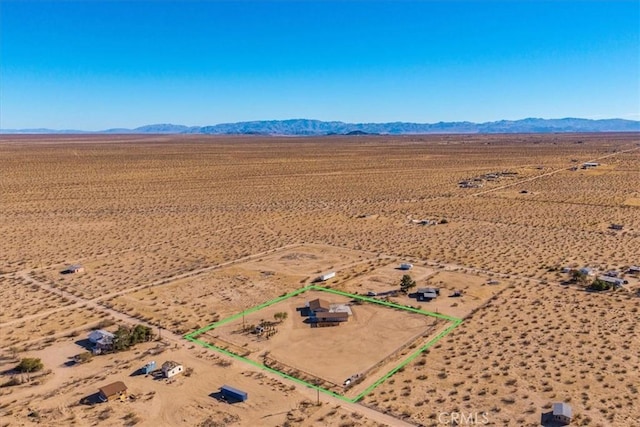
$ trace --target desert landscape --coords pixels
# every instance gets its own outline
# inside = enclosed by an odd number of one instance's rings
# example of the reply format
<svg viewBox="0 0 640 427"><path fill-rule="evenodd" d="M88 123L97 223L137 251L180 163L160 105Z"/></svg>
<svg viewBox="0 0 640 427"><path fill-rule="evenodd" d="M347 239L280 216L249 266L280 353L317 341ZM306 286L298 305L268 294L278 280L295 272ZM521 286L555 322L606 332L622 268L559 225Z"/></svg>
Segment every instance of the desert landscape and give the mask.
<svg viewBox="0 0 640 427"><path fill-rule="evenodd" d="M640 136L636 133L591 134L343 136L293 137L173 135L0 135L0 230L3 236L0 277L0 425L281 426L360 426L451 425L453 415L466 417L458 425L554 426L543 417L557 401L572 405L571 425L623 427L640 424L640 329L640 252ZM88 335L97 328L116 334L120 326L151 328L153 339L123 351L91 355ZM338 326L318 327L302 312L314 298L349 307L351 315ZM149 362L179 361L185 372L170 378L139 372ZM98 402L98 389L119 380L127 385L127 398ZM249 393L246 401L229 404L217 392L225 383ZM612 289L599 292L586 289L599 276L620 280ZM14 369L25 358L40 359L42 366L30 373ZM398 292L404 275L410 275L416 285L405 292Z"/></svg>

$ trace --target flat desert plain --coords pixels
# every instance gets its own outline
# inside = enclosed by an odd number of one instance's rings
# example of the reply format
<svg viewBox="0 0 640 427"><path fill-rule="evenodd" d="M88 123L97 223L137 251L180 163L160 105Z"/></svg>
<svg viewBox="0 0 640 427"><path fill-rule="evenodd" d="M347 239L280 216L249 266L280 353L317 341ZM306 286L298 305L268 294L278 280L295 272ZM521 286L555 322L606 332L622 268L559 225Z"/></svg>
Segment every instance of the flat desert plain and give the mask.
<svg viewBox="0 0 640 427"><path fill-rule="evenodd" d="M0 425L281 426L366 426L437 425L552 426L546 416L559 401L572 406L571 426L640 426L640 283L631 267L640 265L640 134L606 134L271 137L144 135L0 136L0 232L2 236L0 275ZM100 354L80 363L74 356L87 352L90 331L142 324L153 329L154 339L125 351ZM314 328L301 311L315 297L348 306L353 313L339 326ZM572 280L571 273L584 267L618 276L623 285L596 293L585 289L592 276ZM167 380L158 373L140 374L140 368L153 359L159 367L166 361L179 362L185 371ZM98 388L120 380L128 387L128 398L97 403ZM220 386L227 384L248 392L247 401L230 404L219 398ZM40 358L44 369L21 374L14 369L23 358ZM439 296L427 302L417 298L420 288L438 288ZM396 292L405 273L416 282L408 293ZM62 274L71 265L81 266L81 272ZM332 271L335 275L318 283L317 278ZM306 288L313 284L339 293Z"/></svg>

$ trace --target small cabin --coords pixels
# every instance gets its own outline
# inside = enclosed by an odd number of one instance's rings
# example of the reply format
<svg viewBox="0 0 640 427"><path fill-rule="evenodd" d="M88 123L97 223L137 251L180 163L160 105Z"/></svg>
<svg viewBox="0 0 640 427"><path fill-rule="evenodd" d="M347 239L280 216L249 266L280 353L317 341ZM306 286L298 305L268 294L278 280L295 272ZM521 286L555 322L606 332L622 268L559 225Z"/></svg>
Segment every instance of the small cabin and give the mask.
<svg viewBox="0 0 640 427"><path fill-rule="evenodd" d="M567 425L571 423L572 417L572 409L569 404L563 402L561 403L553 403L552 416L553 420L562 424Z"/></svg>
<svg viewBox="0 0 640 427"><path fill-rule="evenodd" d="M102 402L106 402L112 400L119 399L124 400L127 396L127 386L121 381L117 381L107 385L99 389L98 396Z"/></svg>
<svg viewBox="0 0 640 427"><path fill-rule="evenodd" d="M176 362L172 361L168 361L162 364L162 371L164 375L166 378L170 378L183 372L183 370L184 370L182 365Z"/></svg>
<svg viewBox="0 0 640 427"><path fill-rule="evenodd" d="M416 297L418 301L430 301L433 299L437 298L440 292L438 288L419 288L416 293Z"/></svg>
<svg viewBox="0 0 640 427"><path fill-rule="evenodd" d="M74 264L68 266L63 270L59 273L64 274L74 274L84 272L85 270L84 266L80 264Z"/></svg>

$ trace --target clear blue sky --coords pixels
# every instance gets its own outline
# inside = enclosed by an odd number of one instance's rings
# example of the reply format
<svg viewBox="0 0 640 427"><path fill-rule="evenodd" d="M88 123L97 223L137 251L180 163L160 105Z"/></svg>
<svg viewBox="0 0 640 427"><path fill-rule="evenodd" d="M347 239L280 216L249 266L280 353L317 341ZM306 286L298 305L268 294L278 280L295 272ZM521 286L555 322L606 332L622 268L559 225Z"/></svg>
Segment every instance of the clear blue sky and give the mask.
<svg viewBox="0 0 640 427"><path fill-rule="evenodd" d="M409 121L427 123L442 121L486 121L532 117L555 118L567 117L640 119L640 1L625 1L334 1L85 1L0 0L0 128L29 128L40 127L94 130L159 123L202 125L251 120L301 118L355 122Z"/></svg>

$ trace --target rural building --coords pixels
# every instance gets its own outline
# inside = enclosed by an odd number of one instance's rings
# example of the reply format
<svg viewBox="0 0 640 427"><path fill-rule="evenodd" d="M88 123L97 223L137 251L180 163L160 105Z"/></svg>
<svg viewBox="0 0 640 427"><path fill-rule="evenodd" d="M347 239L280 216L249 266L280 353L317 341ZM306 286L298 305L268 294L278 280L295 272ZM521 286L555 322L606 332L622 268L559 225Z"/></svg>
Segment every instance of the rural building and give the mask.
<svg viewBox="0 0 640 427"><path fill-rule="evenodd" d="M418 301L429 301L436 298L439 294L440 293L438 288L419 288L416 292L416 297Z"/></svg>
<svg viewBox="0 0 640 427"><path fill-rule="evenodd" d="M628 283L626 280L619 278L607 276L598 276L597 279L603 282L611 284L614 288L620 287Z"/></svg>
<svg viewBox="0 0 640 427"><path fill-rule="evenodd" d="M113 399L125 399L127 396L127 388L125 384L121 381L117 381L107 385L99 389L99 398L104 402L109 401Z"/></svg>
<svg viewBox="0 0 640 427"><path fill-rule="evenodd" d="M617 224L614 223L610 224L609 228L613 230L622 230L623 228L623 224Z"/></svg>
<svg viewBox="0 0 640 427"><path fill-rule="evenodd" d="M413 268L413 265L409 263L402 263L400 266L400 270L409 270Z"/></svg>
<svg viewBox="0 0 640 427"><path fill-rule="evenodd" d="M553 420L565 424L570 424L572 417L572 410L569 404L562 402L564 403L554 403L553 405L552 414Z"/></svg>
<svg viewBox="0 0 640 427"><path fill-rule="evenodd" d="M162 369L161 367L163 373L166 378L170 378L178 374L183 372L183 366L173 361L168 361L164 363L163 362Z"/></svg>
<svg viewBox="0 0 640 427"><path fill-rule="evenodd" d="M586 162L582 164L582 168L584 169L593 168L599 166L599 163L593 162Z"/></svg>
<svg viewBox="0 0 640 427"><path fill-rule="evenodd" d="M94 330L89 334L88 339L93 346L92 350L94 354L99 354L104 351L108 351L112 349L113 345L114 334L107 331L101 330Z"/></svg>
<svg viewBox="0 0 640 427"><path fill-rule="evenodd" d="M154 371L156 370L156 362L154 361L148 362L150 363L145 364L142 370L144 374L149 374Z"/></svg>
<svg viewBox="0 0 640 427"><path fill-rule="evenodd" d="M592 268L586 267L585 267L578 269L579 273L583 274L587 276L595 276L596 272Z"/></svg>
<svg viewBox="0 0 640 427"><path fill-rule="evenodd" d="M640 273L640 266L630 266L628 270L628 273L631 274L636 274Z"/></svg>
<svg viewBox="0 0 640 427"><path fill-rule="evenodd" d="M334 272L329 272L318 277L317 281L325 281L335 277L336 273Z"/></svg>
<svg viewBox="0 0 640 427"><path fill-rule="evenodd" d="M309 310L314 313L323 312L329 312L331 307L329 302L325 300L321 299L317 299L313 300L308 303Z"/></svg>
<svg viewBox="0 0 640 427"><path fill-rule="evenodd" d="M317 313L314 313L314 315L310 316L310 321L313 323L339 323L348 321L349 316L349 312L321 312Z"/></svg>
<svg viewBox="0 0 640 427"><path fill-rule="evenodd" d="M94 344L102 340L107 339L113 340L114 336L114 334L104 330L94 330L89 334L88 338L91 343Z"/></svg>
<svg viewBox="0 0 640 427"><path fill-rule="evenodd" d="M61 271L61 274L71 274L80 273L85 271L84 267L80 264L72 264L74 265L70 265L65 269Z"/></svg>
<svg viewBox="0 0 640 427"><path fill-rule="evenodd" d="M317 313L314 317L320 322L343 322L348 320L349 314L348 312L325 312L321 313Z"/></svg>
<svg viewBox="0 0 640 427"><path fill-rule="evenodd" d="M337 326L342 322L346 322L352 314L351 307L346 304L330 304L328 301L320 299L316 299L307 303L309 310L308 324L310 323L314 326Z"/></svg>
<svg viewBox="0 0 640 427"><path fill-rule="evenodd" d="M220 393L223 399L234 402L245 402L248 398L248 394L245 392L230 386L225 385L220 388Z"/></svg>

